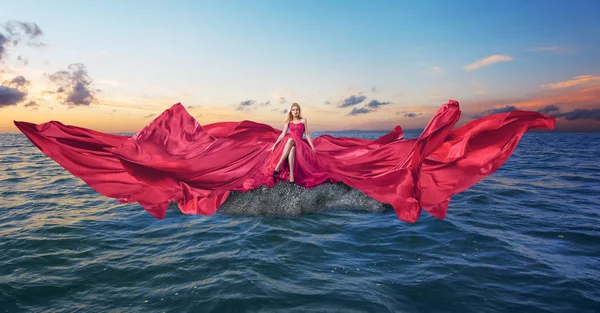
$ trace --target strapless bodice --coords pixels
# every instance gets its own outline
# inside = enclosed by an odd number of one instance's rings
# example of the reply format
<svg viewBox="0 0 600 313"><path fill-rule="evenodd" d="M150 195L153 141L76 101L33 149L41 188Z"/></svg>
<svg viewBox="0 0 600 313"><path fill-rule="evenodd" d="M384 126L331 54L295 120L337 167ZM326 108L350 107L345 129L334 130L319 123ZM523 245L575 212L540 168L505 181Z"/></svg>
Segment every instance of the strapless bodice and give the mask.
<svg viewBox="0 0 600 313"><path fill-rule="evenodd" d="M305 129L304 127L304 123L299 123L289 122L289 123L288 127L292 136L292 137L301 139L303 135Z"/></svg>

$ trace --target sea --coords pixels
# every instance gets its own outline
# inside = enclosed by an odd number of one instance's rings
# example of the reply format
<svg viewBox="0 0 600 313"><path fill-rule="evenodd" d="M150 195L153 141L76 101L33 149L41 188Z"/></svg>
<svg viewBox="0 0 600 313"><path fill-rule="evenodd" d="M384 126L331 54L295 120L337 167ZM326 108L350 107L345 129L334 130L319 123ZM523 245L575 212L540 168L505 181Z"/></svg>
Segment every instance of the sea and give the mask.
<svg viewBox="0 0 600 313"><path fill-rule="evenodd" d="M392 209L343 184L327 184L308 190L284 181L272 188L260 188L244 194L234 192L214 216L183 215L173 202L164 220L157 220L136 203L122 204L100 195L34 147L23 134L0 134L0 312L419 312L600 312L600 133L527 132L513 154L499 170L452 199L444 221L424 213L414 225L399 220ZM375 139L385 133L352 131L328 133L335 136ZM419 131L407 131L406 138L418 137Z"/></svg>

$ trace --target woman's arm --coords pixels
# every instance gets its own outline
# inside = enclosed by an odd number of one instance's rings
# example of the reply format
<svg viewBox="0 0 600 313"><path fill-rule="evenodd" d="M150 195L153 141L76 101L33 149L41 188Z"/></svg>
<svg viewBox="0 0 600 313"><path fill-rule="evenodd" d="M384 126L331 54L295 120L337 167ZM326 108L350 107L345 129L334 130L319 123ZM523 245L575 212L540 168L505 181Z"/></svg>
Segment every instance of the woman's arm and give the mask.
<svg viewBox="0 0 600 313"><path fill-rule="evenodd" d="M313 152L317 153L316 152L316 151L309 133L307 120L308 119L304 118L305 130L306 137L309 144L312 148Z"/></svg>
<svg viewBox="0 0 600 313"><path fill-rule="evenodd" d="M286 123L283 130L278 138L271 148L268 150L274 150L276 146L283 138L286 134L288 129L288 124Z"/></svg>

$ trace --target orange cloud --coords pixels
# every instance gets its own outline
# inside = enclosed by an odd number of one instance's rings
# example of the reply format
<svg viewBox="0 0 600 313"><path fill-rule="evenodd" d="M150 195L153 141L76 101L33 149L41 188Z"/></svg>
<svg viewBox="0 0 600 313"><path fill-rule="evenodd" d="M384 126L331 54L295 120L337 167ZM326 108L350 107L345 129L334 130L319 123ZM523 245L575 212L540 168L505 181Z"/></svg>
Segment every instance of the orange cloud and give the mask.
<svg viewBox="0 0 600 313"><path fill-rule="evenodd" d="M540 92L527 96L518 98L498 99L489 99L477 101L464 101L463 110L467 109L468 111L477 112L505 106L514 106L522 110L537 110L547 105L554 104L559 104L566 107L573 108L590 108L597 107L600 100L600 84L589 87L566 91L558 93L547 94Z"/></svg>
<svg viewBox="0 0 600 313"><path fill-rule="evenodd" d="M576 89L560 90L552 90L552 92L538 92L529 96L519 98L505 99L490 99L478 101L470 101L466 100L460 103L464 114L464 119L459 125L472 120L468 117L476 116L481 113L494 111L499 112L506 110L512 107L520 110L537 111L547 106L551 105L559 107L561 112L567 112L579 109L590 110L600 108L600 83L591 86L581 87ZM580 131L600 131L600 122L589 118L569 121L562 117L557 119L557 130Z"/></svg>
<svg viewBox="0 0 600 313"><path fill-rule="evenodd" d="M465 66L465 70L469 71L473 71L479 69L483 67L489 66L496 63L503 62L508 62L513 60L513 57L506 55L494 55L478 60L475 62Z"/></svg>
<svg viewBox="0 0 600 313"><path fill-rule="evenodd" d="M578 85L589 83L589 82L600 81L600 76L592 75L581 75L583 76L578 76L573 79L565 81L555 83L547 84L542 86L542 89L555 89L566 88Z"/></svg>
<svg viewBox="0 0 600 313"><path fill-rule="evenodd" d="M64 123L107 132L136 132L150 122L151 117L145 118L150 114L158 114L178 101L170 99L151 99L130 97L117 99L101 99L100 104L87 107L70 108L52 101L35 98L38 110L33 111L23 104L4 108L0 115L0 132L19 132L12 123L13 119L40 123L52 120L58 120ZM331 130L361 129L366 130L391 130L398 125L405 129L423 128L429 121L440 105L447 101L448 97L441 98L441 93L433 91L429 96L440 100L428 100L426 94L423 101L406 101L407 105L398 103L383 107L376 112L353 117L346 116L349 110L341 110L332 105L323 106L317 105L307 105L303 107L310 122L311 131L316 132ZM523 110L537 111L549 105L559 107L561 113L566 113L579 109L596 109L600 107L600 79L589 79L587 84L572 84L572 88L541 89L529 95L519 97L490 99L473 93L473 99L457 98L464 114L459 125L472 120L472 116L479 115L484 112L499 112L511 107ZM223 121L240 121L246 119L266 123L277 128L282 129L284 114L279 111L235 111L235 104L219 106L206 106L201 102L190 107L186 101L182 101L188 110L202 125ZM557 130L600 131L600 122L587 116L576 120L569 121L562 117L557 118ZM472 81L475 91L483 87L480 83ZM280 108L289 108L287 103ZM588 75L580 77L598 77Z"/></svg>

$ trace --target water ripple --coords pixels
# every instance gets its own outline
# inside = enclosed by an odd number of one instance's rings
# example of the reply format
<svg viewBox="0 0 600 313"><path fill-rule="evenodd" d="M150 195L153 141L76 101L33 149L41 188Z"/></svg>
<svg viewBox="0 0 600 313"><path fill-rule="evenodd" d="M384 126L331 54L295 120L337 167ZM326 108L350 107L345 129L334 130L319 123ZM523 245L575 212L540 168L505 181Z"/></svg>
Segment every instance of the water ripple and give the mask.
<svg viewBox="0 0 600 313"><path fill-rule="evenodd" d="M3 312L74 311L91 312L117 311L136 312L192 311L209 312L400 312L596 312L600 304L600 210L600 167L598 162L600 134L527 133L505 166L488 178L452 199L447 218L443 221L424 214L415 225L400 222L391 208L343 185L323 185L307 191L287 183L233 195L213 217L183 215L172 204L164 220L156 220L136 204L121 204L101 196L35 149L22 135L0 135L0 196L2 200L0 219L0 303ZM340 135L377 139L378 133L340 133Z"/></svg>

